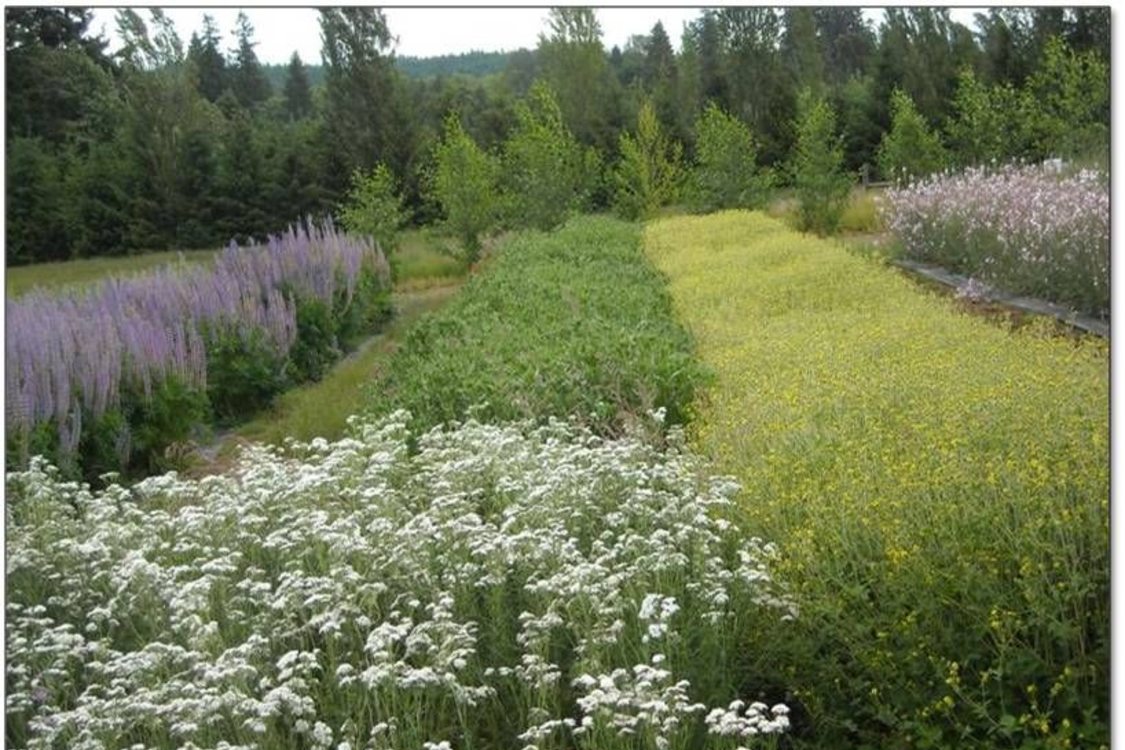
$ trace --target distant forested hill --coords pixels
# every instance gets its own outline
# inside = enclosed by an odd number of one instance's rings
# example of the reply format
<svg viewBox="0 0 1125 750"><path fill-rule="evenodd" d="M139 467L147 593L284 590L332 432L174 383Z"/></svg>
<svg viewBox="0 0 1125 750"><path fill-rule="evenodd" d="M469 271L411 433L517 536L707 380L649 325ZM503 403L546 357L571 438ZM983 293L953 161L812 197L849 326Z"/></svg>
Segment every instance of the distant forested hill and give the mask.
<svg viewBox="0 0 1125 750"><path fill-rule="evenodd" d="M503 71L513 53L509 52L491 52L474 51L467 53L429 57L395 57L395 65L400 71L411 78L429 78L441 75L448 76L458 74L474 77L481 77ZM263 64L262 67L271 85L272 91L280 91L284 85L286 74L287 64ZM305 62L310 86L315 87L322 84L324 75L322 65Z"/></svg>
<svg viewBox="0 0 1125 750"><path fill-rule="evenodd" d="M469 76L484 76L503 71L512 52L491 52L473 51L466 53L423 58L406 56L395 58L396 65L400 71L413 78L423 78L444 75L462 74Z"/></svg>

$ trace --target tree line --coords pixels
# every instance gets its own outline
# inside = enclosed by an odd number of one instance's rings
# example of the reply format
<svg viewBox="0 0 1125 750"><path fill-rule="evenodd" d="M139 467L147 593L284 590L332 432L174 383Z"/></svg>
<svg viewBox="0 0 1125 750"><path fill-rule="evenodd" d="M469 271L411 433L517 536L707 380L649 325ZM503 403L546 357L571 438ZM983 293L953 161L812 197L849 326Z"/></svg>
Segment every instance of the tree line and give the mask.
<svg viewBox="0 0 1125 750"><path fill-rule="evenodd" d="M726 160L742 159L741 149L698 143L699 133L748 131L756 164L773 184L797 184L795 165L817 162L801 154L802 114L816 113L822 126L803 128L837 151L840 170L892 177L993 160L1101 156L1108 147L1108 8L995 8L977 16L975 31L955 21L941 8L887 9L878 28L864 19L861 8L729 8L702 11L682 32L678 53L662 24L607 51L595 10L553 8L535 49L505 53L502 69L482 75L438 74L414 78L396 65L391 30L376 8L320 8L321 64L314 71L294 53L282 76L257 59L253 25L240 13L231 49L223 49L223 35L210 17L186 45L161 11L120 10L116 20L122 48L109 55L106 39L90 34L91 11L83 8L6 8L7 263L14 264L168 248L195 248L266 235L304 217L341 212L348 195L381 165L383 179L400 193L402 214L418 224L435 221L448 212L438 197L440 145L462 136L517 180L519 148L534 148L533 112L540 112L538 128L562 128L581 148L581 194L588 207L659 202L661 198L629 196L627 174L640 168L651 141L689 163L709 163L713 181ZM533 145L509 144L521 132ZM738 188L758 193L763 185Z"/></svg>

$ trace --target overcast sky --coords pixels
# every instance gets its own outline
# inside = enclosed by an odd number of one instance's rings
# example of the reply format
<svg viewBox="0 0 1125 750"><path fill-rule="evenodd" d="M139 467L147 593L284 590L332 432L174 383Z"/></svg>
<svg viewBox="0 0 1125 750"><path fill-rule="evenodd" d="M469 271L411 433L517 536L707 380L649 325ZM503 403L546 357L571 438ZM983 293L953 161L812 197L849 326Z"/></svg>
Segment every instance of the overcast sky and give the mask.
<svg viewBox="0 0 1125 750"><path fill-rule="evenodd" d="M422 57L461 53L474 50L495 51L536 47L539 33L546 29L547 8L508 7L504 8L441 8L384 8L390 32L397 38L397 55ZM255 30L256 50L261 62L284 63L295 49L306 63L320 64L320 46L318 12L313 8L281 7L251 8L245 10ZM597 9L605 47L622 46L634 34L647 34L658 20L662 22L678 51L683 24L697 17L701 8L618 7ZM212 14L223 36L224 49L233 48L237 7L168 8L164 11L174 21L186 48L192 33L201 29L203 14ZM113 50L119 46L116 36L115 8L95 8L91 30L96 33L103 28ZM955 20L970 24L974 9L958 8L951 12ZM882 16L882 10L870 10L865 13L874 21ZM147 9L138 9L147 22Z"/></svg>

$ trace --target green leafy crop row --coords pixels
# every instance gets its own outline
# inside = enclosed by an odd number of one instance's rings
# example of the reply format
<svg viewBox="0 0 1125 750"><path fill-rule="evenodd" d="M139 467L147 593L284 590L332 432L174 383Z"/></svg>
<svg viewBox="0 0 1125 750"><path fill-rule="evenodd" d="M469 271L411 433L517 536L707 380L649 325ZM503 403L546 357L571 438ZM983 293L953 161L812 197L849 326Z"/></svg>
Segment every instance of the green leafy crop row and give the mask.
<svg viewBox="0 0 1125 750"><path fill-rule="evenodd" d="M473 278L448 306L421 321L407 337L369 397L369 410L380 415L402 407L412 412L415 426L428 426L464 418L469 407L481 407L480 418L490 420L576 415L601 433L612 434L651 409L665 408L668 424L683 423L703 372L693 360L691 338L674 319L662 276L647 263L641 249L639 227L605 217L586 217L573 220L552 235L530 232L509 239L489 262L488 271Z"/></svg>

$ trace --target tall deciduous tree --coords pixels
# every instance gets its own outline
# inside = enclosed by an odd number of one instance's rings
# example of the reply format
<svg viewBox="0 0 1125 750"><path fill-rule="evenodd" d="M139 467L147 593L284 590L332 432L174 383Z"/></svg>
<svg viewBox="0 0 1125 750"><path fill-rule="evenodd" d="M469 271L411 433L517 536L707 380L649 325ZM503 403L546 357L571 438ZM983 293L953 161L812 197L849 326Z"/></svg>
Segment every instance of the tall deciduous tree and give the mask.
<svg viewBox="0 0 1125 750"><path fill-rule="evenodd" d="M784 12L784 31L781 41L781 54L795 90L809 89L818 92L825 86L825 66L819 42L813 9L806 7L789 7Z"/></svg>
<svg viewBox="0 0 1125 750"><path fill-rule="evenodd" d="M320 8L322 55L325 71L325 138L337 152L343 169L340 174L326 176L338 196L346 190L348 177L357 168L366 171L379 162L385 163L398 175L402 175L413 145L401 103L401 92L390 52L392 38L383 13L379 9L367 7Z"/></svg>
<svg viewBox="0 0 1125 750"><path fill-rule="evenodd" d="M779 52L782 27L780 15L773 8L757 7L727 7L717 12L717 19L726 47L730 89L728 111L747 123L760 140L762 160L768 165L783 160L791 142L791 121L795 103L793 88L789 86Z"/></svg>
<svg viewBox="0 0 1125 750"><path fill-rule="evenodd" d="M607 151L612 150L614 133L619 115L617 109L620 98L601 43L602 30L593 9L581 7L551 8L548 18L548 33L540 34L538 52L544 76L556 94L567 125L580 141Z"/></svg>
<svg viewBox="0 0 1125 750"><path fill-rule="evenodd" d="M867 72L876 46L875 35L868 22L864 20L862 8L857 7L820 7L812 10L817 36L822 52L826 81L834 87L839 87L853 77Z"/></svg>

